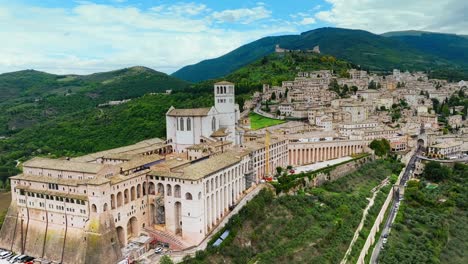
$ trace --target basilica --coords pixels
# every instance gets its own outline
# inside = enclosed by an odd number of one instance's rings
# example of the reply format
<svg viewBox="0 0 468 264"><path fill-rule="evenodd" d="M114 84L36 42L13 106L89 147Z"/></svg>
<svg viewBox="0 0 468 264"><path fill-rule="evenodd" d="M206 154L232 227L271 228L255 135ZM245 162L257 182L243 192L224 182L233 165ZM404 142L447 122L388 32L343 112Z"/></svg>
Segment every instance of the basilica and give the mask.
<svg viewBox="0 0 468 264"><path fill-rule="evenodd" d="M11 178L12 201L0 234L0 247L40 258L62 263L115 263L135 253L134 245L144 237L169 244L173 250L180 250L197 245L207 238L238 203L261 183L264 178L274 174L276 168L313 163L364 152L365 142L358 140L348 140L310 131L309 125L293 123L287 123L268 136L269 132L264 130L251 131L245 124L245 119L235 101L235 84L227 82L219 82L214 85L214 106L209 108L179 109L172 107L166 113L167 130L166 139L149 139L132 145L73 158L56 159L37 157L25 162L22 173Z"/></svg>

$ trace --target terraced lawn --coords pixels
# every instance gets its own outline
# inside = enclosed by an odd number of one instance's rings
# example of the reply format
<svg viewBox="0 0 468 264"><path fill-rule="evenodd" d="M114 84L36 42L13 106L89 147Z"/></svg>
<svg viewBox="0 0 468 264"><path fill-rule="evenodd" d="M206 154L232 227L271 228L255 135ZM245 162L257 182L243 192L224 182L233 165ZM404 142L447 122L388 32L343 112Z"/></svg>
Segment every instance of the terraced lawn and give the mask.
<svg viewBox="0 0 468 264"><path fill-rule="evenodd" d="M250 113L249 116L251 124L251 129L256 130L280 124L287 122L283 120L279 120L265 117L255 113Z"/></svg>

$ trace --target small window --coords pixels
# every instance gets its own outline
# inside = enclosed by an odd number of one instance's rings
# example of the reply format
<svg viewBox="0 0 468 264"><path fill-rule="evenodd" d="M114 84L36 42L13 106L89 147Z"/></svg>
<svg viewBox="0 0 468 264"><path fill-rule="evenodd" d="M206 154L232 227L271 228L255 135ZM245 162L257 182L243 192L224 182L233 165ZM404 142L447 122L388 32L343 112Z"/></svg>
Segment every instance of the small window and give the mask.
<svg viewBox="0 0 468 264"><path fill-rule="evenodd" d="M180 131L184 131L184 119L182 118L180 118L179 123L180 121L179 129L180 127Z"/></svg>
<svg viewBox="0 0 468 264"><path fill-rule="evenodd" d="M187 118L187 131L191 131L191 118Z"/></svg>

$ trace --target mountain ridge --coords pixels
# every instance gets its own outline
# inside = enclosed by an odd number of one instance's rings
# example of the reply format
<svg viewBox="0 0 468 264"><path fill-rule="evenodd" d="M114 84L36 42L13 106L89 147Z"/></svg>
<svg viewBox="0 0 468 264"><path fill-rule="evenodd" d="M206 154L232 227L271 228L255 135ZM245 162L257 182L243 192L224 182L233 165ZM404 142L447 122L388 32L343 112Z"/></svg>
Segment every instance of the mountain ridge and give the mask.
<svg viewBox="0 0 468 264"><path fill-rule="evenodd" d="M228 75L241 67L273 52L276 44L287 49L311 49L318 44L322 53L334 56L373 71L388 71L394 68L400 68L404 70L421 70L425 71L437 69L445 69L463 70L464 74L468 75L468 62L460 60L454 60L453 56L447 57L441 56L441 54L428 49L424 49L422 45L416 45L412 42L406 43L404 38L388 37L362 30L327 27L303 32L297 35L270 36L248 43L217 58L202 61L196 64L185 66L171 75L181 79L196 82ZM462 41L468 42L463 36L454 35ZM444 47L450 44L442 41L439 46ZM468 47L465 52L468 54Z"/></svg>

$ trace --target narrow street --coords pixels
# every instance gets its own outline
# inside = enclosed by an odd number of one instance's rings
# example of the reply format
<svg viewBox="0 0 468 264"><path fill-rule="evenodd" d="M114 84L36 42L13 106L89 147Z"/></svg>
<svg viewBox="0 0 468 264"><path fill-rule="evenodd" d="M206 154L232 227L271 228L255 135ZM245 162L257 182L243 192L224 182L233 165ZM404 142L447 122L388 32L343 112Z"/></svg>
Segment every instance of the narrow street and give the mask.
<svg viewBox="0 0 468 264"><path fill-rule="evenodd" d="M390 212L383 228L380 236L375 244L375 246L371 256L370 263L375 264L373 263L378 263L378 259L381 251L385 247L383 241L383 236L390 233L392 225L398 212L399 207L397 205L400 200L400 194L398 191L394 196L391 207ZM406 188L406 184L415 168L415 164L421 151L418 149L413 155L407 165L405 169L404 175L403 175L399 184L402 188Z"/></svg>

